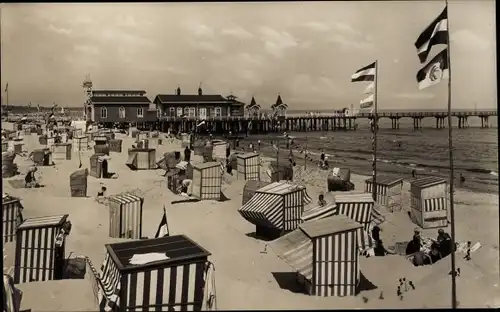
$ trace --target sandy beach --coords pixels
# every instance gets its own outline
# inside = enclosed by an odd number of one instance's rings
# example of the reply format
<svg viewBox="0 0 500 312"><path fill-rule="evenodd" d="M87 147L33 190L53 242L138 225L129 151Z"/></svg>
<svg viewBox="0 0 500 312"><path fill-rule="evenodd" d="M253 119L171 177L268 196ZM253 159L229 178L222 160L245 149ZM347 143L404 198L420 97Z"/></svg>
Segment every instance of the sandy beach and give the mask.
<svg viewBox="0 0 500 312"><path fill-rule="evenodd" d="M123 142L123 152L110 154L109 171L116 173L117 179L102 179L88 178L88 198L70 198L69 175L79 167L78 152L73 152L71 160L57 161L54 167L39 167L41 182L45 187L37 189L14 189L7 181L22 178L33 162L26 157L17 156L15 162L22 174L3 180L3 192L22 199L24 218L62 214L69 214L73 227L67 239L66 255L86 255L99 268L105 256L105 244L116 241L108 237L109 217L108 208L94 199L102 184L107 187L107 195L132 191L144 198L143 223L143 236L154 237L163 213L162 206L166 206L170 234L185 234L210 252L215 268L217 308L225 310L236 309L321 309L342 308L446 308L451 306L451 279L449 275L449 257L434 265L415 268L401 256L360 258L360 271L376 289L362 291L355 297L316 297L296 292L292 269L269 249L264 252L267 243L246 235L255 231L255 227L240 216L237 210L241 205L244 181L225 174L222 193L231 200L223 202L207 201L171 205L170 201L182 198L167 189L166 180L163 176L164 170L131 171L126 165L127 149L133 145L133 138L117 135ZM462 261L463 253L457 253L457 265L461 270L461 276L457 278L457 286L459 307L499 307L499 207L498 194L487 194L456 190L455 198L456 241L461 242L469 240L473 243L480 242L482 247L472 254L472 261ZM84 281L60 281L40 282L18 285L24 292L22 308L34 311L71 311L80 306L92 310L92 292ZM386 246L393 246L396 242L409 241L416 226L410 220L406 212L409 208L409 184L404 182L403 211L395 213L384 212L387 221L382 224L382 238ZM329 173L309 164L306 170L299 161L294 171L294 181L307 187L308 194L316 201L318 194L326 191L326 178ZM395 293L400 277L413 281L417 288L404 294L403 301ZM180 142L166 142L157 148L156 159L160 159L165 152L182 151ZM8 242L5 246L7 257L4 266L4 272L14 265L14 244ZM29 152L39 147L37 135L25 136L24 149ZM356 191L363 191L366 176L351 175ZM81 153L83 168L88 168L92 151ZM262 174L263 180L268 179L265 173L270 158L263 158ZM422 235L433 237L437 236L437 229L422 230ZM193 163L201 162L201 156L194 156Z"/></svg>

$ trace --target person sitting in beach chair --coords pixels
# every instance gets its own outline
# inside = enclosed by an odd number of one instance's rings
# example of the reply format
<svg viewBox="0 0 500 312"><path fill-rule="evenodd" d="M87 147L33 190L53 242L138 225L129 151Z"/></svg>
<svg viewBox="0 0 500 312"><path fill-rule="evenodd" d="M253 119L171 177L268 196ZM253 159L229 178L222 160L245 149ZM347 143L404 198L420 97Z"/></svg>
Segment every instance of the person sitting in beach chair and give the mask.
<svg viewBox="0 0 500 312"><path fill-rule="evenodd" d="M177 193L182 194L187 194L192 181L189 179L184 179L181 183L179 187L177 189Z"/></svg>
<svg viewBox="0 0 500 312"><path fill-rule="evenodd" d="M35 175L36 170L37 172L37 167L31 167L27 173L25 177L25 188L34 188L39 187L39 185L36 180Z"/></svg>

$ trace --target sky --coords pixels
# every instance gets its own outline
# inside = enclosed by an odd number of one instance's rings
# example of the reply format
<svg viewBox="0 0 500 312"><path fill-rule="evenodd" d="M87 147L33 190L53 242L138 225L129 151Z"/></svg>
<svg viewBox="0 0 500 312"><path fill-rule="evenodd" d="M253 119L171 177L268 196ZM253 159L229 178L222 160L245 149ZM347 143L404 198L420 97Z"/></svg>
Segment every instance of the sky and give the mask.
<svg viewBox="0 0 500 312"><path fill-rule="evenodd" d="M233 94L247 104L253 95L261 108L270 108L279 94L290 109L340 109L352 105L358 107L367 83L351 83L350 77L358 69L376 60L379 64L378 87L378 109L447 109L447 82L418 91L415 75L421 66L414 45L416 38L444 8L444 1L334 1L329 2L191 3L157 3L1 4L1 69L2 101L5 105L5 84L9 82L8 103L22 105L30 102L49 107L54 101L60 106L82 106L85 99L82 83L86 75L90 75L95 89L144 89L151 101L158 94L171 94L179 84L184 94L195 94L201 81L204 94ZM495 5L492 0L450 0L448 10L451 41L452 97L453 108L496 108L496 62ZM433 48L428 60L443 49L442 45Z"/></svg>

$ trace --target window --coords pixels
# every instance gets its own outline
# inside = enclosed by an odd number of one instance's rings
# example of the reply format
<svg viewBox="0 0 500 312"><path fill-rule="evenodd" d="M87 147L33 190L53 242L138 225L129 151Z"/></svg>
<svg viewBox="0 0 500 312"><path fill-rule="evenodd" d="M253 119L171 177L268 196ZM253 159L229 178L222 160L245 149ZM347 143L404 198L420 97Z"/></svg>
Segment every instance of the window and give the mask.
<svg viewBox="0 0 500 312"><path fill-rule="evenodd" d="M173 107L172 106L169 110L170 114L168 115L171 117L175 117L175 108Z"/></svg>
<svg viewBox="0 0 500 312"><path fill-rule="evenodd" d="M192 118L196 117L196 111L194 107L190 107L192 108L189 108L189 117L194 117Z"/></svg>
<svg viewBox="0 0 500 312"><path fill-rule="evenodd" d="M200 119L206 119L207 115L207 113L206 108L199 108L199 115Z"/></svg>
<svg viewBox="0 0 500 312"><path fill-rule="evenodd" d="M227 111L227 116L230 117L231 115L231 108L228 108Z"/></svg>
<svg viewBox="0 0 500 312"><path fill-rule="evenodd" d="M185 107L184 110L184 115L189 116L189 107Z"/></svg>
<svg viewBox="0 0 500 312"><path fill-rule="evenodd" d="M119 109L119 118L125 119L123 118L125 118L125 109L122 105Z"/></svg>
<svg viewBox="0 0 500 312"><path fill-rule="evenodd" d="M159 109L157 109L157 118L160 118L162 114L161 110Z"/></svg>
<svg viewBox="0 0 500 312"><path fill-rule="evenodd" d="M216 107L215 110L215 116L217 117L221 117L222 113L222 111L221 107Z"/></svg>
<svg viewBox="0 0 500 312"><path fill-rule="evenodd" d="M143 109L144 108L141 107L137 108L137 117L142 118L144 117L144 114Z"/></svg>
<svg viewBox="0 0 500 312"><path fill-rule="evenodd" d="M106 107L102 107L101 110L101 117L102 119L106 119L107 117L107 109Z"/></svg>
<svg viewBox="0 0 500 312"><path fill-rule="evenodd" d="M182 117L183 111L184 110L180 107L178 107L177 110L177 117Z"/></svg>

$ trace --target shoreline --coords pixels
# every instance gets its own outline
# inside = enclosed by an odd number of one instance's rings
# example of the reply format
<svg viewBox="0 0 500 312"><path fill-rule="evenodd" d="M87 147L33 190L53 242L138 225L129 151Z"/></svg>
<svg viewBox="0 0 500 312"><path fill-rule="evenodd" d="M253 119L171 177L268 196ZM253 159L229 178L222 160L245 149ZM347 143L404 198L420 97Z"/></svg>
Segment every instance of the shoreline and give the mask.
<svg viewBox="0 0 500 312"><path fill-rule="evenodd" d="M407 181L412 180L411 172L414 168L417 172L417 176L439 176L449 180L449 174L437 174L440 172L429 172L426 168L420 167L408 168L392 163L385 162L377 159L378 172L377 176L382 176L386 175L399 177ZM257 135L245 137L240 143L240 147L235 149L235 151L242 150L246 152L250 151L247 144L251 143L254 145L254 149L262 155L268 158L276 159L276 152L269 142L276 138L262 138L262 136ZM348 156L335 155L330 153L324 153L329 157L330 168L337 167L349 168L353 174L370 178L372 176L358 166L350 164L346 164ZM489 184L489 187L482 189L473 184L469 183L465 187L460 184L458 170L455 170L455 181L454 186L455 190L461 190L475 193L498 194L498 185ZM307 160L307 168L310 165L318 168L320 149L311 145L307 146L308 155L311 155L312 160ZM304 165L304 154L299 152L305 144L295 143L293 147L293 155L297 165ZM280 161L288 159L289 150L282 148L280 150ZM371 161L361 160L355 160L349 159L355 162L371 167ZM262 140L260 150L257 145L258 140ZM476 184L481 185L480 180L474 181ZM230 142L232 150L233 150L232 142ZM381 168L388 169L390 170L381 170ZM468 172L472 175L475 172Z"/></svg>

